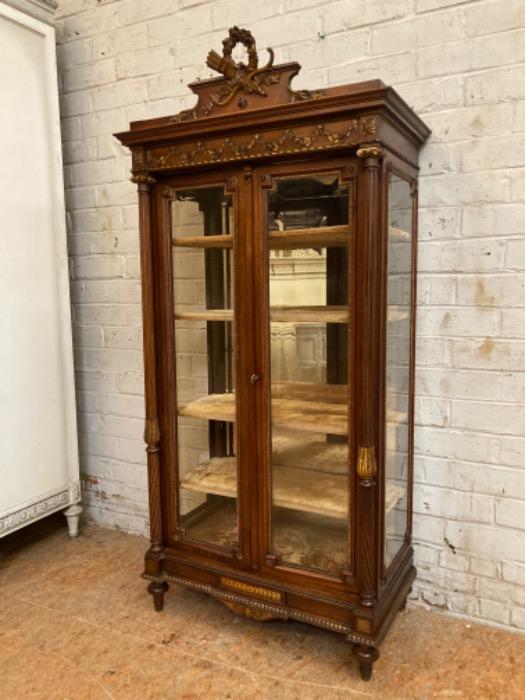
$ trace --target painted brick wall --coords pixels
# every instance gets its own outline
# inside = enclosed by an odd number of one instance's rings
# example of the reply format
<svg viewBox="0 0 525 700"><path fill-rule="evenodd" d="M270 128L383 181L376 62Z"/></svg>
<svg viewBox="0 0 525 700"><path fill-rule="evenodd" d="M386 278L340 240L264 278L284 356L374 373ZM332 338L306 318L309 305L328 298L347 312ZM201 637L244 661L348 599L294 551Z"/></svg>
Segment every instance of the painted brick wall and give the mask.
<svg viewBox="0 0 525 700"><path fill-rule="evenodd" d="M209 74L203 63L209 47L219 48L226 29L234 23L251 28L261 46L275 46L277 61L298 59L304 68L294 87L315 87L378 78L393 85L434 131L421 156L420 227L415 516L415 547L419 575L415 593L420 603L495 624L525 629L525 3L521 0L336 0L267 0L263 2L176 0L61 0L57 30L62 105L81 450L87 513L99 523L133 532L147 531L147 502L143 426L142 368L136 192L128 180L129 159L110 134L125 128L130 120L174 113L193 104L185 83Z"/></svg>

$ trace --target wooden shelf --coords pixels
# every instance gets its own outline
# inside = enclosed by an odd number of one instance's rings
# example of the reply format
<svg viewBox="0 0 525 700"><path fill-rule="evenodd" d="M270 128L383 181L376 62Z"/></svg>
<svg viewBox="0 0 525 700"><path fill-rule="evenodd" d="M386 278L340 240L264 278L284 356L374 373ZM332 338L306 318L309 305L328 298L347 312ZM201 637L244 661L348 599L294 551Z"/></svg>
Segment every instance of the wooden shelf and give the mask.
<svg viewBox="0 0 525 700"><path fill-rule="evenodd" d="M172 240L172 245L176 247L207 248L233 248L233 235L228 234L226 235L192 236L184 237L177 237Z"/></svg>
<svg viewBox="0 0 525 700"><path fill-rule="evenodd" d="M270 311L270 322L295 323L349 323L348 306L273 306ZM233 321L234 315L233 309L206 309L201 311L191 311L175 314L175 320L224 321ZM396 322L410 317L408 311L401 311L392 305L388 311L388 323Z"/></svg>
<svg viewBox="0 0 525 700"><path fill-rule="evenodd" d="M306 323L346 323L349 321L348 312L348 307L344 306L279 306L277 307L271 307L270 316L270 321L275 322ZM191 311L175 314L175 320L232 321L234 314L233 309L206 309L201 311Z"/></svg>
<svg viewBox="0 0 525 700"><path fill-rule="evenodd" d="M274 458L272 466L272 498L274 506L297 510L337 518L348 518L348 467L345 463L345 472L336 474L302 468L292 467L276 463ZM206 493L235 498L237 494L237 461L235 457L213 458L203 463L180 483L181 488L190 491ZM398 485L387 483L386 504L387 513L394 507L404 494L404 489Z"/></svg>
<svg viewBox="0 0 525 700"><path fill-rule="evenodd" d="M351 228L347 225L339 226L308 228L280 231L273 231L269 233L268 237L270 249L316 248L325 247L343 247L350 244L351 240Z"/></svg>
<svg viewBox="0 0 525 700"><path fill-rule="evenodd" d="M351 240L351 231L348 225L340 226L309 228L296 229L287 231L273 231L268 234L269 249L317 248L330 246L343 247L349 244ZM233 248L234 235L229 234L220 235L176 237L172 239L172 246L177 247L206 248Z"/></svg>
<svg viewBox="0 0 525 700"><path fill-rule="evenodd" d="M342 385L325 385L277 382L271 405L272 427L289 429L320 434L346 435L348 431L348 408L346 402L341 401ZM209 420L235 422L235 393L213 394L193 401L179 408L179 415ZM406 420L406 414L398 411L389 411L387 420L389 423L400 424ZM333 400L329 401L327 395L330 391L334 392Z"/></svg>

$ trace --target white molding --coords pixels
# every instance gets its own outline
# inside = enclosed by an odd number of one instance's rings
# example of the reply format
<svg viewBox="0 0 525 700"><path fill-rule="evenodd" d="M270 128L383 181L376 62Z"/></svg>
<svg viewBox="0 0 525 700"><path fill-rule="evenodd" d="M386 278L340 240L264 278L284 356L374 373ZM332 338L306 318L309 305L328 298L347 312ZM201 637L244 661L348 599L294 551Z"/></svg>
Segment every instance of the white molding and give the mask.
<svg viewBox="0 0 525 700"><path fill-rule="evenodd" d="M58 3L53 0L0 0L0 4L8 5L12 8L47 24L54 25L54 15L58 7Z"/></svg>
<svg viewBox="0 0 525 700"><path fill-rule="evenodd" d="M78 502L80 495L80 483L78 482L71 485L66 489L50 495L38 501L14 511L7 515L0 517L0 537L6 536L18 529Z"/></svg>

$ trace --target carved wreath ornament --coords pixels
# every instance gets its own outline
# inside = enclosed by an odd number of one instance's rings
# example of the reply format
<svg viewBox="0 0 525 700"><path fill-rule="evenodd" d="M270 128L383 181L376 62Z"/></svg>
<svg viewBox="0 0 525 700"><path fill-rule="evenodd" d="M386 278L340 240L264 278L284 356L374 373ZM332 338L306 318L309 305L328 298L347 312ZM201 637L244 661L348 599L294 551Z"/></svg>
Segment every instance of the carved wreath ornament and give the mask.
<svg viewBox="0 0 525 700"><path fill-rule="evenodd" d="M216 95L212 95L212 99L217 106L222 106L228 104L240 89L250 94L255 93L263 96L267 95L262 85L268 85L273 81L272 74L264 73L273 66L274 54L272 48L266 48L270 56L268 63L262 68L258 68L258 57L254 36L247 30L235 26L230 28L228 37L222 41L223 45L222 57L214 49L209 52L206 62L207 66L225 76L228 80L227 85L220 89ZM243 44L248 51L248 62L246 66L243 62L235 63L232 57L233 50L238 43Z"/></svg>

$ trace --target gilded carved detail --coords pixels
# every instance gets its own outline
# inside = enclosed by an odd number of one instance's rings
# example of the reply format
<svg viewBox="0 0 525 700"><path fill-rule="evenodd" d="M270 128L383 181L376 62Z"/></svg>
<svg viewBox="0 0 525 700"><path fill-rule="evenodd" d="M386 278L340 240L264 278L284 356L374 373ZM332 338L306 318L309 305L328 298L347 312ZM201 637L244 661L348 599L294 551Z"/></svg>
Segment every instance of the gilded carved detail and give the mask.
<svg viewBox="0 0 525 700"><path fill-rule="evenodd" d="M379 144L366 144L358 148L356 153L358 157L363 158L378 158L383 156L383 150Z"/></svg>
<svg viewBox="0 0 525 700"><path fill-rule="evenodd" d="M276 602L282 602L282 594L278 591L246 583L227 577L221 577L220 582L223 587L253 596Z"/></svg>
<svg viewBox="0 0 525 700"><path fill-rule="evenodd" d="M195 165L242 160L279 154L321 150L355 145L375 131L375 117L363 117L344 122L335 129L323 124L295 129L289 128L279 132L258 133L210 141L198 141L186 149L174 146L152 148L146 152L146 167L152 170L173 169Z"/></svg>
<svg viewBox="0 0 525 700"><path fill-rule="evenodd" d="M357 470L358 475L363 483L367 485L371 484L377 472L377 465L374 446L360 446L358 451Z"/></svg>

